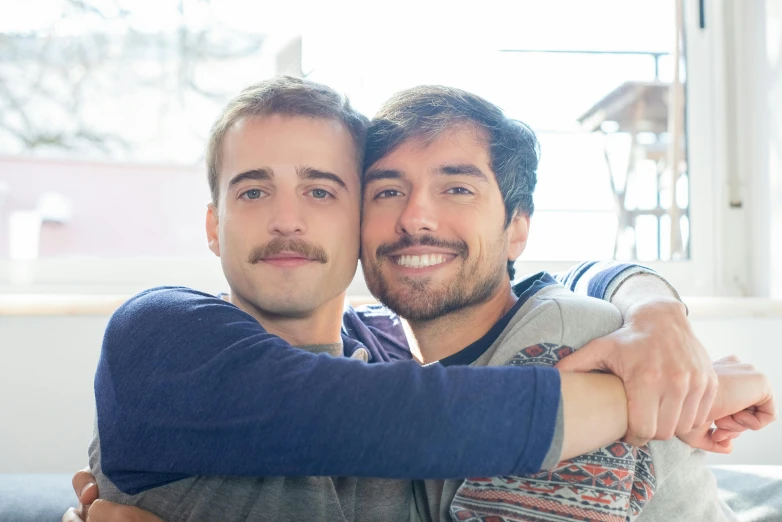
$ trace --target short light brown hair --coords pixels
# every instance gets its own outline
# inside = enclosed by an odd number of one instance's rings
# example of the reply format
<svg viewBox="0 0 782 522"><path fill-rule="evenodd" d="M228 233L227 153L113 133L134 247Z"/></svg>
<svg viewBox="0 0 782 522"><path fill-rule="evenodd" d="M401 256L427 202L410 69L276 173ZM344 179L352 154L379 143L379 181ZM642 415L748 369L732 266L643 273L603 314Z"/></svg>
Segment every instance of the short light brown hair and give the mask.
<svg viewBox="0 0 782 522"><path fill-rule="evenodd" d="M349 130L354 141L356 158L360 169L363 162L363 155L368 119L353 108L347 98L329 87L309 80L288 76L278 76L246 88L240 94L230 101L212 127L206 154L208 178L212 201L216 206L219 198L219 171L221 163L224 138L231 126L243 117L258 117L274 115L305 116L339 121Z"/></svg>

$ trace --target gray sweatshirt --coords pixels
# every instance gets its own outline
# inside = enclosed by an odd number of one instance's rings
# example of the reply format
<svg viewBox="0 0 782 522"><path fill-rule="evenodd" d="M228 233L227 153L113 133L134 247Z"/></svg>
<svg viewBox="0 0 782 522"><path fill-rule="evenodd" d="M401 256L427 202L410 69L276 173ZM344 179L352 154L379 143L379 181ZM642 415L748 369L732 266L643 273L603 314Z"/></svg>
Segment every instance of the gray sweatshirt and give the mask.
<svg viewBox="0 0 782 522"><path fill-rule="evenodd" d="M718 499L715 479L703 462L704 453L691 448L677 439L655 442L638 449L619 441L582 456L560 463L550 470L524 477L500 477L443 481L418 481L415 485L418 516L424 521L479 520L494 516L507 520L562 521L569 520L644 521L703 521L716 522L736 519L727 506ZM619 311L607 302L575 295L560 285L552 285L541 289L522 304L496 339L470 364L479 365L552 365L593 339L607 335L623 325Z"/></svg>

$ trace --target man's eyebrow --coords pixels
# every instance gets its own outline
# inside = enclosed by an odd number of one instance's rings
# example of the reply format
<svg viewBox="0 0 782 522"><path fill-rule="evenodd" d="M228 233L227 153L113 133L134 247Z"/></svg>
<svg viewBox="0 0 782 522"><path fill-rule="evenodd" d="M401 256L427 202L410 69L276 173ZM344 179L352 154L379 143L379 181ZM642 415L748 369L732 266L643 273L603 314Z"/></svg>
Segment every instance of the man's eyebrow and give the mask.
<svg viewBox="0 0 782 522"><path fill-rule="evenodd" d="M463 175L472 176L478 178L482 181L488 183L488 178L484 172L476 166L472 164L448 164L439 166L434 171L439 174L450 175Z"/></svg>
<svg viewBox="0 0 782 522"><path fill-rule="evenodd" d="M329 180L337 184L345 190L349 191L344 181L337 175L333 173L319 170L311 167L306 166L297 168L297 174L300 179L316 180L318 179L325 180Z"/></svg>
<svg viewBox="0 0 782 522"><path fill-rule="evenodd" d="M239 174L233 177L229 182L229 188L245 180L270 180L274 178L274 174L272 170L267 168L259 168L257 169L253 169Z"/></svg>
<svg viewBox="0 0 782 522"><path fill-rule="evenodd" d="M368 184L372 182L387 179L401 179L403 176L401 171L390 169L371 169L365 173L364 178L364 185Z"/></svg>

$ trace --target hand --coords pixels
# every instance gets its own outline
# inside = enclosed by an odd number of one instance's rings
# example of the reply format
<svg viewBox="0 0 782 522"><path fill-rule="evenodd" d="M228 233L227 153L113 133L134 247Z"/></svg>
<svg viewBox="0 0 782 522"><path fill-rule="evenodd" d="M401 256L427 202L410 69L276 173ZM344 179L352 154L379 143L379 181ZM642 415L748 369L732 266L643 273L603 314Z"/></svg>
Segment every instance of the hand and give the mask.
<svg viewBox="0 0 782 522"><path fill-rule="evenodd" d="M75 473L72 479L72 485L78 501L78 508L71 508L63 515L62 522L83 522L87 520L88 511L90 506L98 497L98 490L95 478L90 472L89 466Z"/></svg>
<svg viewBox="0 0 782 522"><path fill-rule="evenodd" d="M719 380L718 392L712 409L709 413L709 420L713 420L719 426L714 435L719 437L720 430L731 431L746 429L759 430L776 420L777 415L775 398L769 381L767 377L750 364L743 363L735 356L728 356L715 362L714 367Z"/></svg>
<svg viewBox="0 0 782 522"><path fill-rule="evenodd" d="M79 508L71 508L63 515L62 522L163 522L161 519L150 513L139 508L117 504L104 500L98 499L98 490L95 478L90 472L88 467L75 474L72 480L72 484L79 501Z"/></svg>
<svg viewBox="0 0 782 522"><path fill-rule="evenodd" d="M122 505L100 499L96 499L90 507L86 518L81 518L80 514L73 508L69 509L63 518L61 522L162 522L164 521L151 513L136 507Z"/></svg>
<svg viewBox="0 0 782 522"><path fill-rule="evenodd" d="M611 372L623 379L628 400L628 431L624 441L637 446L642 445L653 439L666 440L677 434L686 434L705 424L717 391L717 378L706 350L694 335L683 303L670 297L641 302L628 307L625 312L625 323L620 329L605 337L593 340L575 353L563 359L557 366L561 371L586 371L599 370Z"/></svg>
<svg viewBox="0 0 782 522"><path fill-rule="evenodd" d="M742 430L738 431L728 431L717 439L713 436L716 430L712 427L712 423L708 423L687 434L681 435L678 438L693 448L720 454L730 454L733 449L732 440L739 436Z"/></svg>
<svg viewBox="0 0 782 522"><path fill-rule="evenodd" d="M712 410L709 414L709 420L706 424L679 438L692 447L718 453L730 453L732 449L732 440L747 429L756 430L761 429L775 420L777 416L775 400L768 378L749 364L743 363L735 356L729 356L714 362L714 368L719 380L718 393ZM717 425L716 429L711 427L712 421Z"/></svg>

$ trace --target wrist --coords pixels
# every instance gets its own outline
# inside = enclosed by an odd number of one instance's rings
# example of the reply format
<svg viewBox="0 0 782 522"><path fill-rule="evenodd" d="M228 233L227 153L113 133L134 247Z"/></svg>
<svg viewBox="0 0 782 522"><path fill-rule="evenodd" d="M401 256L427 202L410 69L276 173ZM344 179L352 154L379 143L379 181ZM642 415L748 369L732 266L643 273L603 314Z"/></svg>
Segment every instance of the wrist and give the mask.
<svg viewBox="0 0 782 522"><path fill-rule="evenodd" d="M623 316L627 322L635 316L644 315L650 312L654 312L665 311L672 314L680 315L687 318L687 308L680 300L673 296L655 295L639 299L627 304L624 309Z"/></svg>
<svg viewBox="0 0 782 522"><path fill-rule="evenodd" d="M658 275L646 272L640 272L632 275L623 280L610 298L610 302L618 308L625 319L631 311L656 303L678 303L687 314L686 306L681 301L675 290L662 278Z"/></svg>

